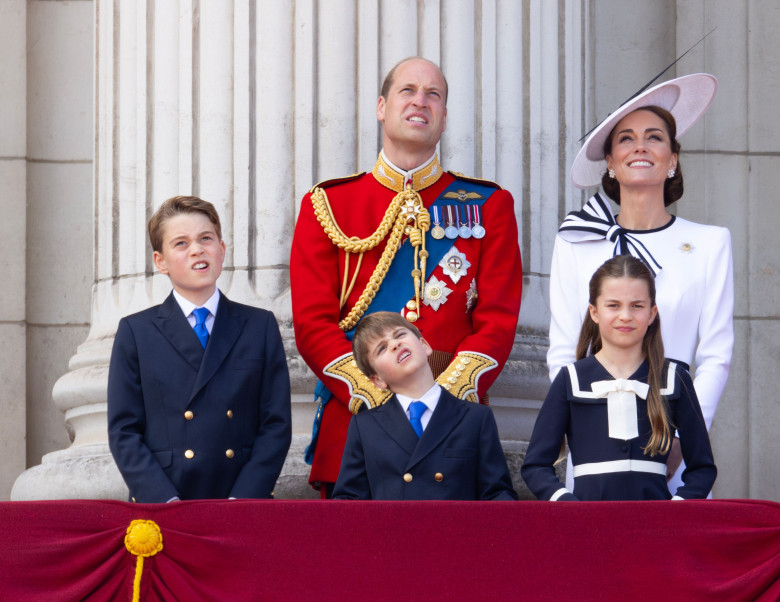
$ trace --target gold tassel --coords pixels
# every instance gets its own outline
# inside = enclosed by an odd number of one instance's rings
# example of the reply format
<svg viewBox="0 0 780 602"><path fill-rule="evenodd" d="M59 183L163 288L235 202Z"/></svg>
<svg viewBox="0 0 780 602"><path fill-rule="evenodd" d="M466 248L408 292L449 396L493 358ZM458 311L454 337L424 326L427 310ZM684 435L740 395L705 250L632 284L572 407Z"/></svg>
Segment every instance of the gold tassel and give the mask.
<svg viewBox="0 0 780 602"><path fill-rule="evenodd" d="M140 589L144 560L145 557L153 556L163 549L162 536L160 528L154 521L148 520L133 520L127 529L124 541L126 547L129 552L137 556L135 575L133 585L133 602L139 602L140 598Z"/></svg>

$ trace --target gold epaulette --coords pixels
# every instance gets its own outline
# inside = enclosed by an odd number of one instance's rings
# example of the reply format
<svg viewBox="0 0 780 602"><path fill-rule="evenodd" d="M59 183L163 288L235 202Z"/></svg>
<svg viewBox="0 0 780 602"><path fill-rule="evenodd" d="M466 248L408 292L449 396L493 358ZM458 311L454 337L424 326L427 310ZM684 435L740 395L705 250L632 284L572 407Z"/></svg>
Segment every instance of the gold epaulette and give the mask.
<svg viewBox="0 0 780 602"><path fill-rule="evenodd" d="M450 364L435 381L456 397L469 401L478 402L477 391L479 377L484 373L497 367L498 363L487 355L475 352L462 352L457 354Z"/></svg>
<svg viewBox="0 0 780 602"><path fill-rule="evenodd" d="M490 180L466 176L462 173L453 171L448 171L449 174L453 176L457 179L472 182L489 186L494 187L500 190L504 190L501 186L495 182Z"/></svg>
<svg viewBox="0 0 780 602"><path fill-rule="evenodd" d="M367 404L367 408L374 408L387 402L393 394L389 390L378 389L359 369L351 353L336 360L324 368L324 373L347 383L350 390L350 397L349 409L355 415Z"/></svg>
<svg viewBox="0 0 780 602"><path fill-rule="evenodd" d="M367 172L363 172L355 173L349 176L344 177L325 180L321 181L311 188L309 192L313 192L316 188L327 188L339 184L357 179L365 174Z"/></svg>

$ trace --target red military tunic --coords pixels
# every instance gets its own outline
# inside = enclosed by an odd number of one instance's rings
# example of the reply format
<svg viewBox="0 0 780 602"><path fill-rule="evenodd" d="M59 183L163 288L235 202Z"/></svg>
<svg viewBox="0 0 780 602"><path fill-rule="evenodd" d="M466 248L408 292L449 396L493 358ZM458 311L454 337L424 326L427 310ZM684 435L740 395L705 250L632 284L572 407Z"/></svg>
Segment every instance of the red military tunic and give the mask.
<svg viewBox="0 0 780 602"><path fill-rule="evenodd" d="M450 291L437 307L421 304L420 317L415 323L434 350L455 354L466 351L483 354L495 361L496 367L481 374L478 381L478 395L481 399L498 375L512 349L520 306L522 279L522 268L513 200L510 193L497 187L481 208L481 220L486 232L484 238L457 238L453 244L470 265L456 281L437 264L429 279L442 281ZM336 482L350 418L350 388L346 381L330 376L324 370L336 360L352 353L351 343L338 325L354 306L372 275L385 247L386 240L364 254L355 284L342 309L339 304L344 276L346 254L331 241L315 215L310 192L303 199L293 238L290 267L293 319L297 348L307 364L334 395L324 409L309 483ZM403 185L398 182L399 175L381 156L373 172L322 184L335 221L347 237L367 238L377 229L392 201ZM414 177L414 186L427 209L456 178L452 173L442 173L436 157ZM350 254L348 270L350 281L358 262L358 254ZM403 310L406 299L396 309Z"/></svg>

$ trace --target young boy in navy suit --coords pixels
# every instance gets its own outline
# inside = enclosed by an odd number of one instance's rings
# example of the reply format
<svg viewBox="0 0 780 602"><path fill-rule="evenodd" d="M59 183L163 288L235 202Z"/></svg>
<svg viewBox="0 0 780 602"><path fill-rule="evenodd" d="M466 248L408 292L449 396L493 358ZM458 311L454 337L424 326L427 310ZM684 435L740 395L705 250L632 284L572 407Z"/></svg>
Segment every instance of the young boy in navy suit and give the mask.
<svg viewBox="0 0 780 602"><path fill-rule="evenodd" d="M147 224L156 268L170 277L173 291L162 304L123 318L118 326L111 358L108 383L108 433L111 452L135 502L153 503L208 498L271 498L291 441L290 385L284 350L277 323L271 312L230 301L215 287L226 255L219 217L213 205L196 197L179 197L166 200Z"/></svg>
<svg viewBox="0 0 780 602"><path fill-rule="evenodd" d="M376 312L363 318L356 330L353 340L353 351L358 368L378 387L395 393L385 404L352 416L340 470L333 496L337 499L433 500L514 500L518 498L513 488L492 412L488 407L459 399L435 383L428 360L432 350L417 328L400 315L392 312Z"/></svg>

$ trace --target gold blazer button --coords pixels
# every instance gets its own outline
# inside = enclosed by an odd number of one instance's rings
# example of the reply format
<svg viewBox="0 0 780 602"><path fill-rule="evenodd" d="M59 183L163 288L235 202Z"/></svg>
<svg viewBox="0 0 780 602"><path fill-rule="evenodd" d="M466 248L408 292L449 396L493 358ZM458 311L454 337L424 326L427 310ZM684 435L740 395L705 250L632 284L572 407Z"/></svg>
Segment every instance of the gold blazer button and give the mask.
<svg viewBox="0 0 780 602"><path fill-rule="evenodd" d="M439 482L443 481L443 474L439 472L436 472L434 476L435 481Z"/></svg>
<svg viewBox="0 0 780 602"><path fill-rule="evenodd" d="M185 419L188 420L192 420L194 416L193 412L189 410L187 410L184 414Z"/></svg>
<svg viewBox="0 0 780 602"><path fill-rule="evenodd" d="M231 449L227 449L225 453L226 457L230 459L234 457L234 451Z"/></svg>
<svg viewBox="0 0 780 602"><path fill-rule="evenodd" d="M408 483L409 483L413 480L413 476L409 473L405 473L403 476L404 481Z"/></svg>
<svg viewBox="0 0 780 602"><path fill-rule="evenodd" d="M193 450L189 449L185 451L185 454L184 454L187 459L192 459L194 456L195 455Z"/></svg>

